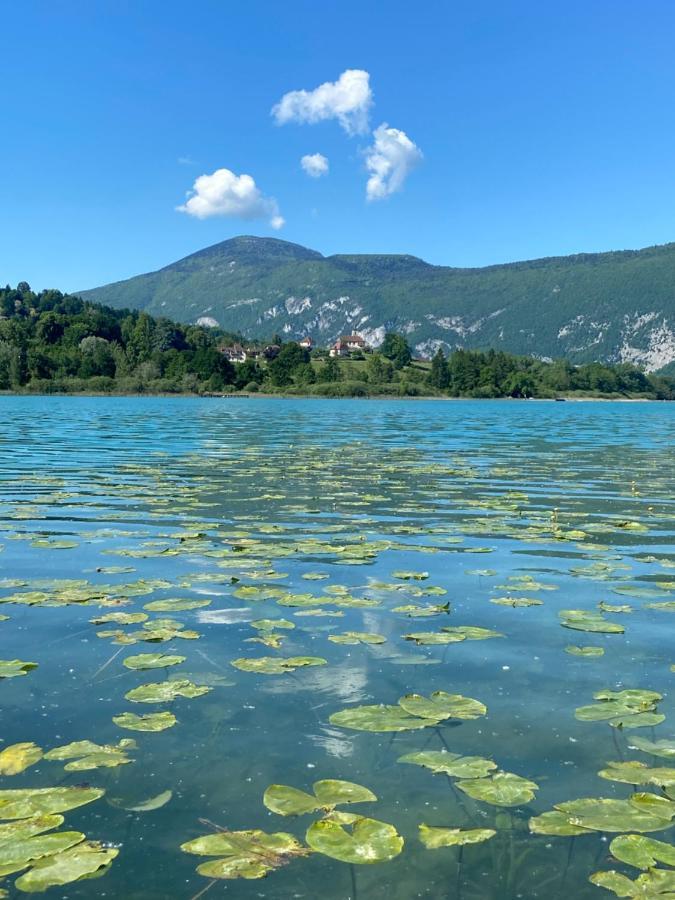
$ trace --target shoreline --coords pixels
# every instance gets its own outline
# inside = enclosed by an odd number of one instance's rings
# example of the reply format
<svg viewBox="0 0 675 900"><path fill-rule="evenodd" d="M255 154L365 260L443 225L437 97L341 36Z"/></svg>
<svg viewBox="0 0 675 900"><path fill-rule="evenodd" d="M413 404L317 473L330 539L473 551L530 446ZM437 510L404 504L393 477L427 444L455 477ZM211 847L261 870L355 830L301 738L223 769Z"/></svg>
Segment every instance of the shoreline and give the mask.
<svg viewBox="0 0 675 900"><path fill-rule="evenodd" d="M311 394L248 392L213 393L125 392L106 392L84 391L72 392L58 391L46 393L2 390L0 397L24 397L123 398L182 398L220 400L248 400L252 399L269 400L329 400L333 401L350 400L377 401L460 401L464 402L471 401L487 402L494 401L559 403L560 402L667 403L672 401L652 397L594 396L561 395L557 397L478 397L433 395L403 396L391 394L334 397Z"/></svg>

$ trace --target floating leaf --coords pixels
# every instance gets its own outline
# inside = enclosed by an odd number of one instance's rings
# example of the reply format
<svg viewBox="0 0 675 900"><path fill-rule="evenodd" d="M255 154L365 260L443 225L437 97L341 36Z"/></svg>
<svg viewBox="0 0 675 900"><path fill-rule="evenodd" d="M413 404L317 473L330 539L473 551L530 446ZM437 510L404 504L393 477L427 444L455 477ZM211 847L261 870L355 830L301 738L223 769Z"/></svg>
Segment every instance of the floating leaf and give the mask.
<svg viewBox="0 0 675 900"><path fill-rule="evenodd" d="M231 661L231 665L243 671L265 674L285 674L301 667L325 665L328 661L319 657L293 657L284 659L279 657L261 657L257 658L239 658Z"/></svg>
<svg viewBox="0 0 675 900"><path fill-rule="evenodd" d="M13 660L0 660L0 679L9 678L26 675L31 670L37 668L38 663L29 662L25 662L21 660L15 659Z"/></svg>
<svg viewBox="0 0 675 900"><path fill-rule="evenodd" d="M647 873L641 875L634 881L615 871L599 872L588 877L590 882L613 892L619 897L634 898L645 898L645 900L657 900L661 898L665 900L671 900L675 895L675 871L654 869Z"/></svg>
<svg viewBox="0 0 675 900"><path fill-rule="evenodd" d="M174 714L167 711L151 713L139 715L127 712L113 717L112 721L119 727L129 730L145 732L159 732L167 729L176 724L177 720Z"/></svg>
<svg viewBox="0 0 675 900"><path fill-rule="evenodd" d="M357 817L352 823L343 825L329 819L323 819L313 823L308 829L306 835L307 844L315 851L340 861L352 864L371 864L388 861L399 855L405 842L392 825L371 818Z"/></svg>
<svg viewBox="0 0 675 900"><path fill-rule="evenodd" d="M486 776L498 766L490 759L472 756L462 756L458 754L442 751L420 751L406 754L398 758L398 762L418 765L429 769L435 773L441 773L458 778L482 778Z"/></svg>
<svg viewBox="0 0 675 900"><path fill-rule="evenodd" d="M543 605L543 601L537 598L519 597L500 597L498 598L491 598L490 602L497 605L508 606L515 608L537 606Z"/></svg>
<svg viewBox="0 0 675 900"><path fill-rule="evenodd" d="M609 832L648 832L662 830L668 828L675 813L675 804L654 795L646 795L655 797L657 802L648 801L646 803L634 802L642 795L635 795L628 800L597 798L582 799L556 804L556 809L564 814L570 824L591 830Z"/></svg>
<svg viewBox="0 0 675 900"><path fill-rule="evenodd" d="M583 646L569 645L565 648L565 652L572 655L589 658L604 656L604 650L602 647L592 646Z"/></svg>
<svg viewBox="0 0 675 900"><path fill-rule="evenodd" d="M656 866L658 862L671 866L675 866L675 846L637 834L629 835L621 835L613 839L609 848L613 856L618 860L641 869L649 869Z"/></svg>
<svg viewBox="0 0 675 900"><path fill-rule="evenodd" d="M7 746L0 754L0 775L5 775L9 776L19 774L42 758L43 754L42 749L32 742L25 742Z"/></svg>
<svg viewBox="0 0 675 900"><path fill-rule="evenodd" d="M201 608L209 606L213 601L209 599L194 599L172 598L153 601L144 604L144 609L153 612L170 612L187 611Z"/></svg>
<svg viewBox="0 0 675 900"><path fill-rule="evenodd" d="M424 824L419 824L419 838L427 849L438 849L443 847L460 846L484 842L495 836L497 831L488 828L466 829L428 826Z"/></svg>
<svg viewBox="0 0 675 900"><path fill-rule="evenodd" d="M651 768L645 764L637 761L624 761L620 762L610 762L607 767L598 773L600 777L610 780L635 785L644 785L648 784L663 787L669 787L675 785L675 768L669 768L663 767Z"/></svg>
<svg viewBox="0 0 675 900"><path fill-rule="evenodd" d="M341 644L357 645L361 643L368 644L381 644L386 642L386 638L380 634L349 631L344 633L336 635L329 635L328 640L334 643Z"/></svg>
<svg viewBox="0 0 675 900"><path fill-rule="evenodd" d="M331 714L329 720L332 724L360 731L379 732L395 732L418 729L437 723L437 719L426 719L406 713L400 706L373 705L353 707Z"/></svg>
<svg viewBox="0 0 675 900"><path fill-rule="evenodd" d="M68 884L106 869L119 852L116 848L105 848L98 842L87 841L65 851L37 861L26 873L19 877L15 883L16 887L25 892L40 892L50 887Z"/></svg>
<svg viewBox="0 0 675 900"><path fill-rule="evenodd" d="M38 834L29 837L19 838L0 844L0 876L18 871L44 857L48 857L62 852L78 844L85 839L85 834L75 831L44 834Z"/></svg>
<svg viewBox="0 0 675 900"><path fill-rule="evenodd" d="M328 811L333 809L336 805L377 800L376 795L366 788L362 786L351 782L326 779L314 783L313 787L314 795L305 792L289 786L274 784L266 789L263 799L264 805L273 812L283 815L299 815L323 809Z"/></svg>
<svg viewBox="0 0 675 900"><path fill-rule="evenodd" d="M563 610L558 613L561 620L560 624L566 628L588 632L603 633L624 633L624 627L618 623L611 622L603 617L601 613L597 613L589 610Z"/></svg>
<svg viewBox="0 0 675 900"><path fill-rule="evenodd" d="M89 803L99 798L104 794L104 790L91 787L73 787L30 788L24 789L0 790L0 819L8 820L29 818L63 812Z"/></svg>
<svg viewBox="0 0 675 900"><path fill-rule="evenodd" d="M414 694L407 695L399 699L399 704L404 711L410 714L439 721L450 718L463 719L474 719L487 714L487 708L479 701L459 695L449 694L443 691L435 691L427 698Z"/></svg>
<svg viewBox="0 0 675 900"><path fill-rule="evenodd" d="M94 618L89 620L92 624L100 625L98 624L114 623L120 625L138 624L144 622L150 617L145 613L137 612L133 613L123 612L111 612Z"/></svg>
<svg viewBox="0 0 675 900"><path fill-rule="evenodd" d="M280 832L268 834L258 829L242 831L230 831L224 830L217 833L200 837L182 844L180 849L185 852L201 856L215 856L220 858L201 864L197 868L197 872L209 878L224 879L238 878L255 879L264 877L271 871L284 865L294 858L308 855L309 851L291 834Z"/></svg>
<svg viewBox="0 0 675 900"><path fill-rule="evenodd" d="M663 739L655 741L651 741L645 738L637 737L631 737L628 745L630 749L638 749L642 751L662 758L671 759L675 759L675 739Z"/></svg>
<svg viewBox="0 0 675 900"><path fill-rule="evenodd" d="M504 637L504 634L498 632L490 629L476 626L442 626L441 631L451 634L461 634L467 640L481 640Z"/></svg>
<svg viewBox="0 0 675 900"><path fill-rule="evenodd" d="M420 572L397 570L392 573L392 577L402 580L426 580L429 576L429 572Z"/></svg>
<svg viewBox="0 0 675 900"><path fill-rule="evenodd" d="M261 620L251 621L251 626L259 630L268 631L272 631L276 629L295 629L295 624L285 619L259 619Z"/></svg>
<svg viewBox="0 0 675 900"><path fill-rule="evenodd" d="M159 653L153 654L142 654L126 657L123 661L123 665L128 668L134 670L143 670L157 668L164 668L180 664L184 662L187 657L176 655L167 655Z"/></svg>
<svg viewBox="0 0 675 900"><path fill-rule="evenodd" d="M571 824L567 816L562 812L558 810L553 810L542 814L538 816L530 818L529 823L530 832L537 834L555 836L573 836L591 833L589 829L576 825Z"/></svg>
<svg viewBox="0 0 675 900"><path fill-rule="evenodd" d="M173 793L171 790L167 790L145 801L128 804L116 799L108 799L108 803L113 807L132 812L147 812L156 810L162 808L172 799Z"/></svg>
<svg viewBox="0 0 675 900"><path fill-rule="evenodd" d="M87 740L74 742L51 750L44 755L46 760L72 760L63 768L67 771L85 771L100 768L112 768L132 762L126 755L126 750L136 749L136 742L130 739L123 739L116 745L100 745Z"/></svg>
<svg viewBox="0 0 675 900"><path fill-rule="evenodd" d="M127 692L124 698L132 702L140 702L149 703L173 701L176 697L193 698L201 696L211 691L210 687L203 685L197 685L186 679L144 684Z"/></svg>
<svg viewBox="0 0 675 900"><path fill-rule="evenodd" d="M534 797L534 791L538 790L538 785L534 782L509 772L498 772L488 777L457 782L457 787L474 799L483 801L498 806L518 806L531 801Z"/></svg>
<svg viewBox="0 0 675 900"><path fill-rule="evenodd" d="M429 617L449 612L450 602L440 605L435 605L421 606L413 604L400 606L393 608L393 612L400 613L412 618L423 617Z"/></svg>
<svg viewBox="0 0 675 900"><path fill-rule="evenodd" d="M405 640L412 641L419 645L444 645L465 640L465 635L458 633L449 633L443 631L439 632L427 632L411 633L403 635Z"/></svg>

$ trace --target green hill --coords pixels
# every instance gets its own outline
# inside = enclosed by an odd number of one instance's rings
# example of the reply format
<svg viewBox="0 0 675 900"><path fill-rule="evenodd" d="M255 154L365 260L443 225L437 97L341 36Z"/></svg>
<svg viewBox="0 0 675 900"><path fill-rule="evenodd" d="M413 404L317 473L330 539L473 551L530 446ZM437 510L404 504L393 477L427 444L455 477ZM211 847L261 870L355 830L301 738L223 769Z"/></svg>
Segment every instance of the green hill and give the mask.
<svg viewBox="0 0 675 900"><path fill-rule="evenodd" d="M84 298L118 308L134 308L181 321L215 325L256 338L278 333L288 340L309 334L323 346L345 332L358 331L373 345L379 345L386 331L404 332L418 355L431 357L437 348L492 348L544 358L566 357L573 361L633 362L653 371L675 360L675 243L638 250L567 256L470 269L434 266L410 255L337 255L329 257L284 240L250 237L235 238L206 248L160 270L80 293Z"/></svg>

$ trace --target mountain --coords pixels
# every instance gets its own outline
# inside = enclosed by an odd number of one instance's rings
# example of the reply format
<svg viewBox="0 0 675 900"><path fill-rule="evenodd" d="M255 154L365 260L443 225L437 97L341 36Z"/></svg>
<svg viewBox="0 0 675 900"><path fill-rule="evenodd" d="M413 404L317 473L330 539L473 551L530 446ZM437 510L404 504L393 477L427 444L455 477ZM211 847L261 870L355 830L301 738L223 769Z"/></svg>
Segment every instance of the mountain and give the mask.
<svg viewBox="0 0 675 900"><path fill-rule="evenodd" d="M288 339L310 335L322 346L346 332L356 331L376 346L388 330L404 332L420 357L433 355L437 348L493 348L544 358L566 357L573 361L633 362L653 371L675 360L675 243L638 250L556 257L469 269L435 266L409 255L325 255L279 239L242 236L211 246L154 272L80 293L83 298L118 308L135 308L182 321L216 325L252 337L268 337L277 332Z"/></svg>

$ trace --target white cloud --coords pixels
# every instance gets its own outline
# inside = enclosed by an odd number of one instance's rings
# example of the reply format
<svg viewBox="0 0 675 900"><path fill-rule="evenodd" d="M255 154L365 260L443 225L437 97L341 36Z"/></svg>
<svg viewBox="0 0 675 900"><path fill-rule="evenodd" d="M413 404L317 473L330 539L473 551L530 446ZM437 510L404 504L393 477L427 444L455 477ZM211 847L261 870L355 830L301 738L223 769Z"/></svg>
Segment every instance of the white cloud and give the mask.
<svg viewBox="0 0 675 900"><path fill-rule="evenodd" d="M250 219L267 218L274 229L280 229L285 223L283 218L279 213L278 203L274 198L265 196L256 185L254 179L248 174L237 175L227 168L221 168L208 175L201 175L196 179L185 203L176 209L201 219L217 216L229 216Z"/></svg>
<svg viewBox="0 0 675 900"><path fill-rule="evenodd" d="M420 150L404 131L390 127L384 122L373 132L374 142L366 152L366 166L370 174L366 188L366 194L368 201L382 199L400 190L408 174L423 158Z"/></svg>
<svg viewBox="0 0 675 900"><path fill-rule="evenodd" d="M318 178L329 173L329 162L326 157L319 153L304 155L301 159L301 166L308 176Z"/></svg>
<svg viewBox="0 0 675 900"><path fill-rule="evenodd" d="M286 93L272 109L272 114L279 125L293 122L313 124L325 120L336 118L348 134L365 133L368 128L368 114L373 101L368 72L354 69L344 71L335 82L325 82L312 91L298 90Z"/></svg>

